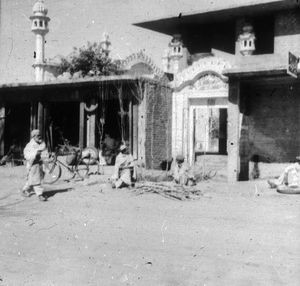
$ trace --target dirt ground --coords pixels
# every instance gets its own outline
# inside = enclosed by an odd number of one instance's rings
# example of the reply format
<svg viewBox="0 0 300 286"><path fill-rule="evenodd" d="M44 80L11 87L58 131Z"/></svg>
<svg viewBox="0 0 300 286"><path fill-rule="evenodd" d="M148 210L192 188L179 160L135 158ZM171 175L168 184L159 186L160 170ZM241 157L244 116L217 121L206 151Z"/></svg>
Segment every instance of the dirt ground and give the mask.
<svg viewBox="0 0 300 286"><path fill-rule="evenodd" d="M61 181L56 184L46 188L49 198L47 202L39 202L35 196L24 198L19 195L25 174L24 167L0 167L0 285L158 285L196 285L300 285L300 196L279 194L267 188L265 180L238 183L230 185L223 181L212 181L198 184L203 193L199 200L191 201L172 200L153 194L136 195L130 189L115 190L105 183L108 176L92 176L85 182L66 183Z"/></svg>

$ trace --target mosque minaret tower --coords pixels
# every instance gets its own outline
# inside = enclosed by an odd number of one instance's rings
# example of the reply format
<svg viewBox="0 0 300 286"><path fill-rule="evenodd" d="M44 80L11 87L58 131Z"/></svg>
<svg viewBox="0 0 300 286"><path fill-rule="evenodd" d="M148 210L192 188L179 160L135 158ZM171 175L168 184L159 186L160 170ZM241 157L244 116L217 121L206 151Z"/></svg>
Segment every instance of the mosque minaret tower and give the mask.
<svg viewBox="0 0 300 286"><path fill-rule="evenodd" d="M49 32L48 25L50 19L47 15L48 11L44 3L44 0L38 0L33 7L33 14L30 18L32 22L31 30L35 34L36 46L34 56L35 54L35 61L33 65L35 72L35 79L37 82L44 81L44 77L46 64L45 59L45 35Z"/></svg>

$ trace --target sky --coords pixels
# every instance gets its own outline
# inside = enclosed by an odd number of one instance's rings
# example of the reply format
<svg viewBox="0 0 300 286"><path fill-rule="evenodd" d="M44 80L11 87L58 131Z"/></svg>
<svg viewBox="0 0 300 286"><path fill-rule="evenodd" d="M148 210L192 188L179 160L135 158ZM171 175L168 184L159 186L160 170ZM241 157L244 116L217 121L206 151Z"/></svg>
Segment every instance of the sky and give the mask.
<svg viewBox="0 0 300 286"><path fill-rule="evenodd" d="M111 57L117 59L123 59L131 54L142 50L151 57L156 65L161 67L161 57L171 38L169 36L131 25L135 23L178 15L179 13L190 14L196 11L207 11L255 3L274 2L270 0L154 0L44 0L48 10L48 15L51 19L49 25L50 30L46 37L45 58L52 58L58 55L66 56L72 52L73 47L81 47L88 42L100 42L103 32L108 32L112 45ZM32 14L32 10L35 0L0 0L0 83L25 82L34 81L33 58L33 53L35 49L35 40L34 35L31 31L31 23L29 18Z"/></svg>

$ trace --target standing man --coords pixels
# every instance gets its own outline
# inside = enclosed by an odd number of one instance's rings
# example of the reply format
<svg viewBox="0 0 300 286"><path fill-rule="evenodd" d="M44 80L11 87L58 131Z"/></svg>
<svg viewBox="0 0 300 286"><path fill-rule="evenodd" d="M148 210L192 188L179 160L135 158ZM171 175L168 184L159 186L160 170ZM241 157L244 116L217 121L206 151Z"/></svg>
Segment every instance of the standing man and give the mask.
<svg viewBox="0 0 300 286"><path fill-rule="evenodd" d="M26 146L24 150L24 156L26 160L27 175L27 179L25 184L22 190L22 196L29 196L32 188L40 201L46 201L46 199L43 195L43 189L41 185L42 180L44 175L42 163L43 163L43 159L50 157L47 151L45 142L43 141L39 130L37 129L31 131L31 140Z"/></svg>

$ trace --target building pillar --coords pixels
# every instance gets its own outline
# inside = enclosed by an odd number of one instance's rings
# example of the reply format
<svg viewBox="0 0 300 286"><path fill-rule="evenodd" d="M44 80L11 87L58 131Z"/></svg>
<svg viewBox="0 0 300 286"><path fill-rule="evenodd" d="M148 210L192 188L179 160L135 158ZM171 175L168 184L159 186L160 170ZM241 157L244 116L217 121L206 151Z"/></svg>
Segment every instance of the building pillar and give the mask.
<svg viewBox="0 0 300 286"><path fill-rule="evenodd" d="M5 108L4 104L0 104L0 157L4 156L5 149L5 141L4 143L5 135Z"/></svg>
<svg viewBox="0 0 300 286"><path fill-rule="evenodd" d="M96 138L95 134L96 130L96 114L94 111L87 116L88 117L87 120L87 146L92 147L96 147Z"/></svg>
<svg viewBox="0 0 300 286"><path fill-rule="evenodd" d="M239 81L235 79L236 80L230 80L229 85L229 89L228 112L228 142L227 146L228 152L228 182L235 182L239 179L240 165L239 149L240 129L240 110L239 106L240 94L240 85Z"/></svg>
<svg viewBox="0 0 300 286"><path fill-rule="evenodd" d="M42 102L38 102L37 113L37 128L39 129L42 134L44 134L44 106Z"/></svg>
<svg viewBox="0 0 300 286"><path fill-rule="evenodd" d="M89 108L86 107L86 105L85 105L85 109L87 112L87 136L86 143L87 141L87 146L92 147L96 147L96 121L97 109L98 105L96 99L94 98L90 101Z"/></svg>
<svg viewBox="0 0 300 286"><path fill-rule="evenodd" d="M191 165L195 163L195 152L194 139L195 127L194 129L195 123L195 108L192 106L190 106L189 109L189 144L188 161L189 165Z"/></svg>
<svg viewBox="0 0 300 286"><path fill-rule="evenodd" d="M37 129L37 103L35 102L31 102L30 113L30 128L31 130L36 129Z"/></svg>
<svg viewBox="0 0 300 286"><path fill-rule="evenodd" d="M172 132L171 138L172 146L172 150L171 154L174 159L176 157L177 149L177 142L176 138L177 134L177 111L176 109L177 105L176 94L173 90L172 95Z"/></svg>
<svg viewBox="0 0 300 286"><path fill-rule="evenodd" d="M140 88L141 97L141 101L138 107L138 133L139 131L138 138L138 159L142 165L146 166L146 152L145 148L146 140L146 103L147 87L144 83Z"/></svg>
<svg viewBox="0 0 300 286"><path fill-rule="evenodd" d="M188 131L189 115L189 111L186 103L185 102L183 109L183 136L182 141L183 139L182 149L182 153L185 158L186 161L189 162L190 162L189 153L189 136Z"/></svg>
<svg viewBox="0 0 300 286"><path fill-rule="evenodd" d="M133 154L133 123L132 125L133 121L132 119L133 117L133 109L132 98L129 103L128 110L128 123L129 127L128 125L129 133L128 135L129 139L129 149L131 154Z"/></svg>
<svg viewBox="0 0 300 286"><path fill-rule="evenodd" d="M84 141L85 131L84 133L85 127L85 113L84 108L85 104L82 100L79 104L79 147L82 148L84 147Z"/></svg>
<svg viewBox="0 0 300 286"><path fill-rule="evenodd" d="M138 110L138 104L134 104L132 108L133 109L132 114L133 114L132 117L132 138L133 144L132 142L133 148L133 156L136 160L138 157L138 142L139 136L138 132L139 132L138 126L139 120L138 115L139 117Z"/></svg>
<svg viewBox="0 0 300 286"><path fill-rule="evenodd" d="M50 142L51 142L49 135L49 126L48 122L49 112L49 108L48 103L44 103L43 106L43 126L42 135L46 143L47 147L49 147L51 146Z"/></svg>
<svg viewBox="0 0 300 286"><path fill-rule="evenodd" d="M239 148L240 160L240 169L239 180L249 180L249 164L251 157L251 150L249 142L249 115L247 101L247 95L243 91L241 95L240 93L240 104L239 102L241 116L240 117L240 144Z"/></svg>

